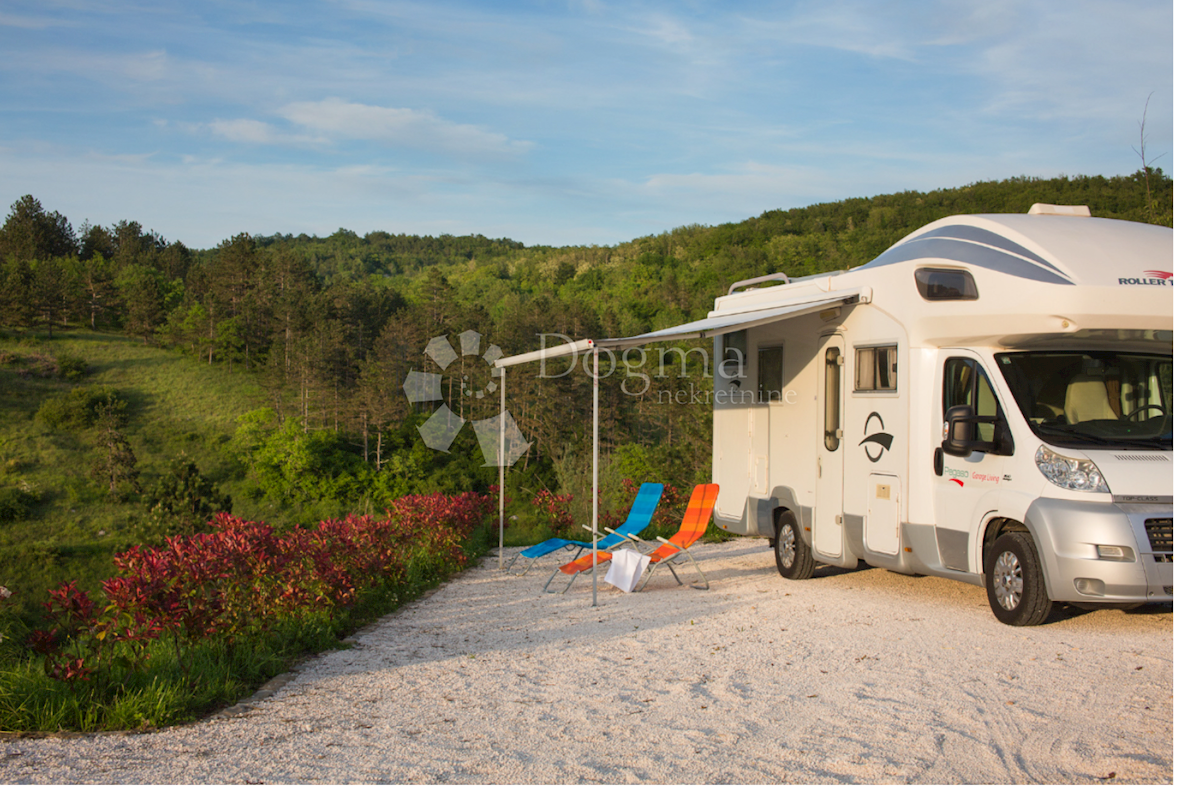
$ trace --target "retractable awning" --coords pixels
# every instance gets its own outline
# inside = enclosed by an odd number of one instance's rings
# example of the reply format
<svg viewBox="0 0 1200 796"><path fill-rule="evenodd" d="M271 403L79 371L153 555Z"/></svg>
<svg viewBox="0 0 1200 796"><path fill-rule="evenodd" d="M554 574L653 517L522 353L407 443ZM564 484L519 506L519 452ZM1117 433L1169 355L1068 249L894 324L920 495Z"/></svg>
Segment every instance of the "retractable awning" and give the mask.
<svg viewBox="0 0 1200 796"><path fill-rule="evenodd" d="M620 350L674 340L707 338L717 334L726 334L773 322L822 311L829 308L870 301L867 290L853 289L827 293L813 299L739 311L714 312L704 319L630 337L591 340L587 339L498 359L493 363L493 367L505 368L517 365L581 353L595 349L606 350Z"/></svg>
<svg viewBox="0 0 1200 796"><path fill-rule="evenodd" d="M506 369L513 366L590 352L593 357L591 372L593 376L593 452L592 529L598 532L598 465L599 351L621 350L668 341L706 338L719 334L726 334L774 322L819 312L832 308L869 302L871 297L869 287L824 293L801 300L788 300L781 298L779 302L749 309L732 309L724 312L714 311L707 318L632 337L601 339L585 339L495 360L492 366L500 369L501 397L499 454L497 460L500 465L500 566L503 567L503 548L505 480L504 473L508 463L505 421L506 407ZM597 604L597 566L592 566L593 605ZM592 556L595 563L596 539L594 535Z"/></svg>

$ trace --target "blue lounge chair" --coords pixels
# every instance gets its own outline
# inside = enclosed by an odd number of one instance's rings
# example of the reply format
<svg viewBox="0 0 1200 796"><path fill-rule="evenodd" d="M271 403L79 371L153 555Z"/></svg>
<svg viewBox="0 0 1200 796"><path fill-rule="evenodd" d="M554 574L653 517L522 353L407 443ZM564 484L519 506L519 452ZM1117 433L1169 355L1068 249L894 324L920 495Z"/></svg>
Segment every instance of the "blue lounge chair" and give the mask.
<svg viewBox="0 0 1200 796"><path fill-rule="evenodd" d="M627 541L624 536L634 535L648 527L663 491L663 485L655 483L643 483L639 489L627 518L616 530L605 528L609 533L597 542L597 549L607 550ZM570 549L572 553L593 547L591 542L552 538L524 550L514 557L509 565L510 572L518 560L522 559L527 563L520 573L525 575L536 559L563 549ZM590 526L584 525L585 530L591 531Z"/></svg>

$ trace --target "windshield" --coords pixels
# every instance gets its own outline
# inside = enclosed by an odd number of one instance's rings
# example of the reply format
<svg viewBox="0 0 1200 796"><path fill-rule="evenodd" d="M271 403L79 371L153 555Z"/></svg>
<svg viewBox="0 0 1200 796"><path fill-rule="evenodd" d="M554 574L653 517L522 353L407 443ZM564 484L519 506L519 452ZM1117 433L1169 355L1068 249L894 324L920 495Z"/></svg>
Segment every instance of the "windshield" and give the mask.
<svg viewBox="0 0 1200 796"><path fill-rule="evenodd" d="M1045 442L1079 448L1171 448L1173 419L1172 356L1164 355L1106 352L1028 352L997 354L996 360L1014 398L1031 429Z"/></svg>

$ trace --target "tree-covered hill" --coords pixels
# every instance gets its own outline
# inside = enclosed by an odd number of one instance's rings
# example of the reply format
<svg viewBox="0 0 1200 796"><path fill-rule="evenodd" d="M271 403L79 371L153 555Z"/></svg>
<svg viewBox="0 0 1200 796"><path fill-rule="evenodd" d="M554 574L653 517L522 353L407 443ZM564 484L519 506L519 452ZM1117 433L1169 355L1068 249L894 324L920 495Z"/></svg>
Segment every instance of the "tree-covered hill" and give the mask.
<svg viewBox="0 0 1200 796"><path fill-rule="evenodd" d="M330 236L233 234L215 249L191 250L131 221L78 228L31 196L16 198L0 232L0 383L5 389L0 424L0 543L102 544L130 543L158 520L146 519L157 483L174 478L214 488L210 509L227 496L242 514L283 525L369 507L410 491L481 489L493 481L468 423L497 415L499 396L487 361L465 349L459 334L478 332L479 355L493 345L510 354L571 338L631 335L702 317L733 281L782 271L792 277L862 265L924 223L955 213L1024 212L1035 202L1088 205L1094 215L1171 225L1174 183L1157 169L1122 177L1016 178L924 193L907 192L773 211L733 224L687 226L612 246L546 247L474 236L426 236L341 230ZM706 382L704 374L669 355L649 391L631 390L623 364L602 385L602 442L610 494L621 477L691 484L709 472L711 421L707 405L656 400L664 392ZM581 370L545 379L532 367L509 373L508 407L532 447L512 474L518 496L542 489L585 491L583 460L591 439L580 408L590 405L590 385ZM444 453L423 444L420 429L441 405L468 422ZM401 387L413 372L441 376L439 400L414 400ZM460 357L440 365L425 351L442 336Z"/></svg>
<svg viewBox="0 0 1200 796"><path fill-rule="evenodd" d="M0 233L0 326L13 334L50 336L71 325L120 332L210 366L250 373L269 392L277 423L295 417L305 432L329 428L378 470L383 469L387 439L413 410L398 390L407 372L430 365L423 353L428 340L473 329L509 354L537 346L545 333L575 337L629 335L703 316L731 282L778 271L797 276L861 265L922 224L956 213L1024 212L1035 202L1089 205L1094 215L1172 224L1173 182L1158 169L1121 177L1016 178L924 193L906 192L772 211L744 221L713 226L691 225L613 246L545 247L474 236L416 236L375 231L362 235L343 229L327 237L235 234L214 249L192 251L128 220L107 228L86 225L75 231L66 218L27 195L16 201ZM559 456L574 440L573 430L553 421L556 406L569 405L577 385L569 377L534 387L516 375L515 398L532 434L535 458ZM638 407L639 423L624 422L628 407L614 408L612 445L658 439L672 421L650 407ZM463 410L493 412L492 397Z"/></svg>
<svg viewBox="0 0 1200 796"><path fill-rule="evenodd" d="M749 220L712 226L691 225L614 246L544 247L473 236L407 236L374 231L362 237L345 229L325 238L279 235L253 239L265 251L290 250L310 264L314 273L327 282L349 278L393 286L411 302L421 303L425 276L432 267L453 286L458 302L479 303L499 317L506 297L554 294L564 301L586 297L600 316L606 311L622 325L618 333L646 332L662 314L670 322L679 317L691 318L710 309L712 297L733 281L779 271L795 276L854 267L870 260L906 234L936 219L959 213L1023 213L1036 202L1090 206L1093 215L1172 225L1173 183L1158 170L1126 177L1016 178L924 193L911 192L850 199L788 210L772 210ZM215 251L198 253L202 259Z"/></svg>

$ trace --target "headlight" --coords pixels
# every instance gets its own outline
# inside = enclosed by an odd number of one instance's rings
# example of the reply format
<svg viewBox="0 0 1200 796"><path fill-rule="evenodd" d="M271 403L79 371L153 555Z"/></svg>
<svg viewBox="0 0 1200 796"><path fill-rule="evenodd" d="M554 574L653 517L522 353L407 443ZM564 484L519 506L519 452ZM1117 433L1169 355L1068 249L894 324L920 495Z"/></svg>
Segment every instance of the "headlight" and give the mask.
<svg viewBox="0 0 1200 796"><path fill-rule="evenodd" d="M1088 458L1079 459L1063 456L1042 445L1038 449L1035 455L1035 460L1040 471L1052 483L1062 488L1074 491L1108 493L1109 489L1099 469Z"/></svg>

